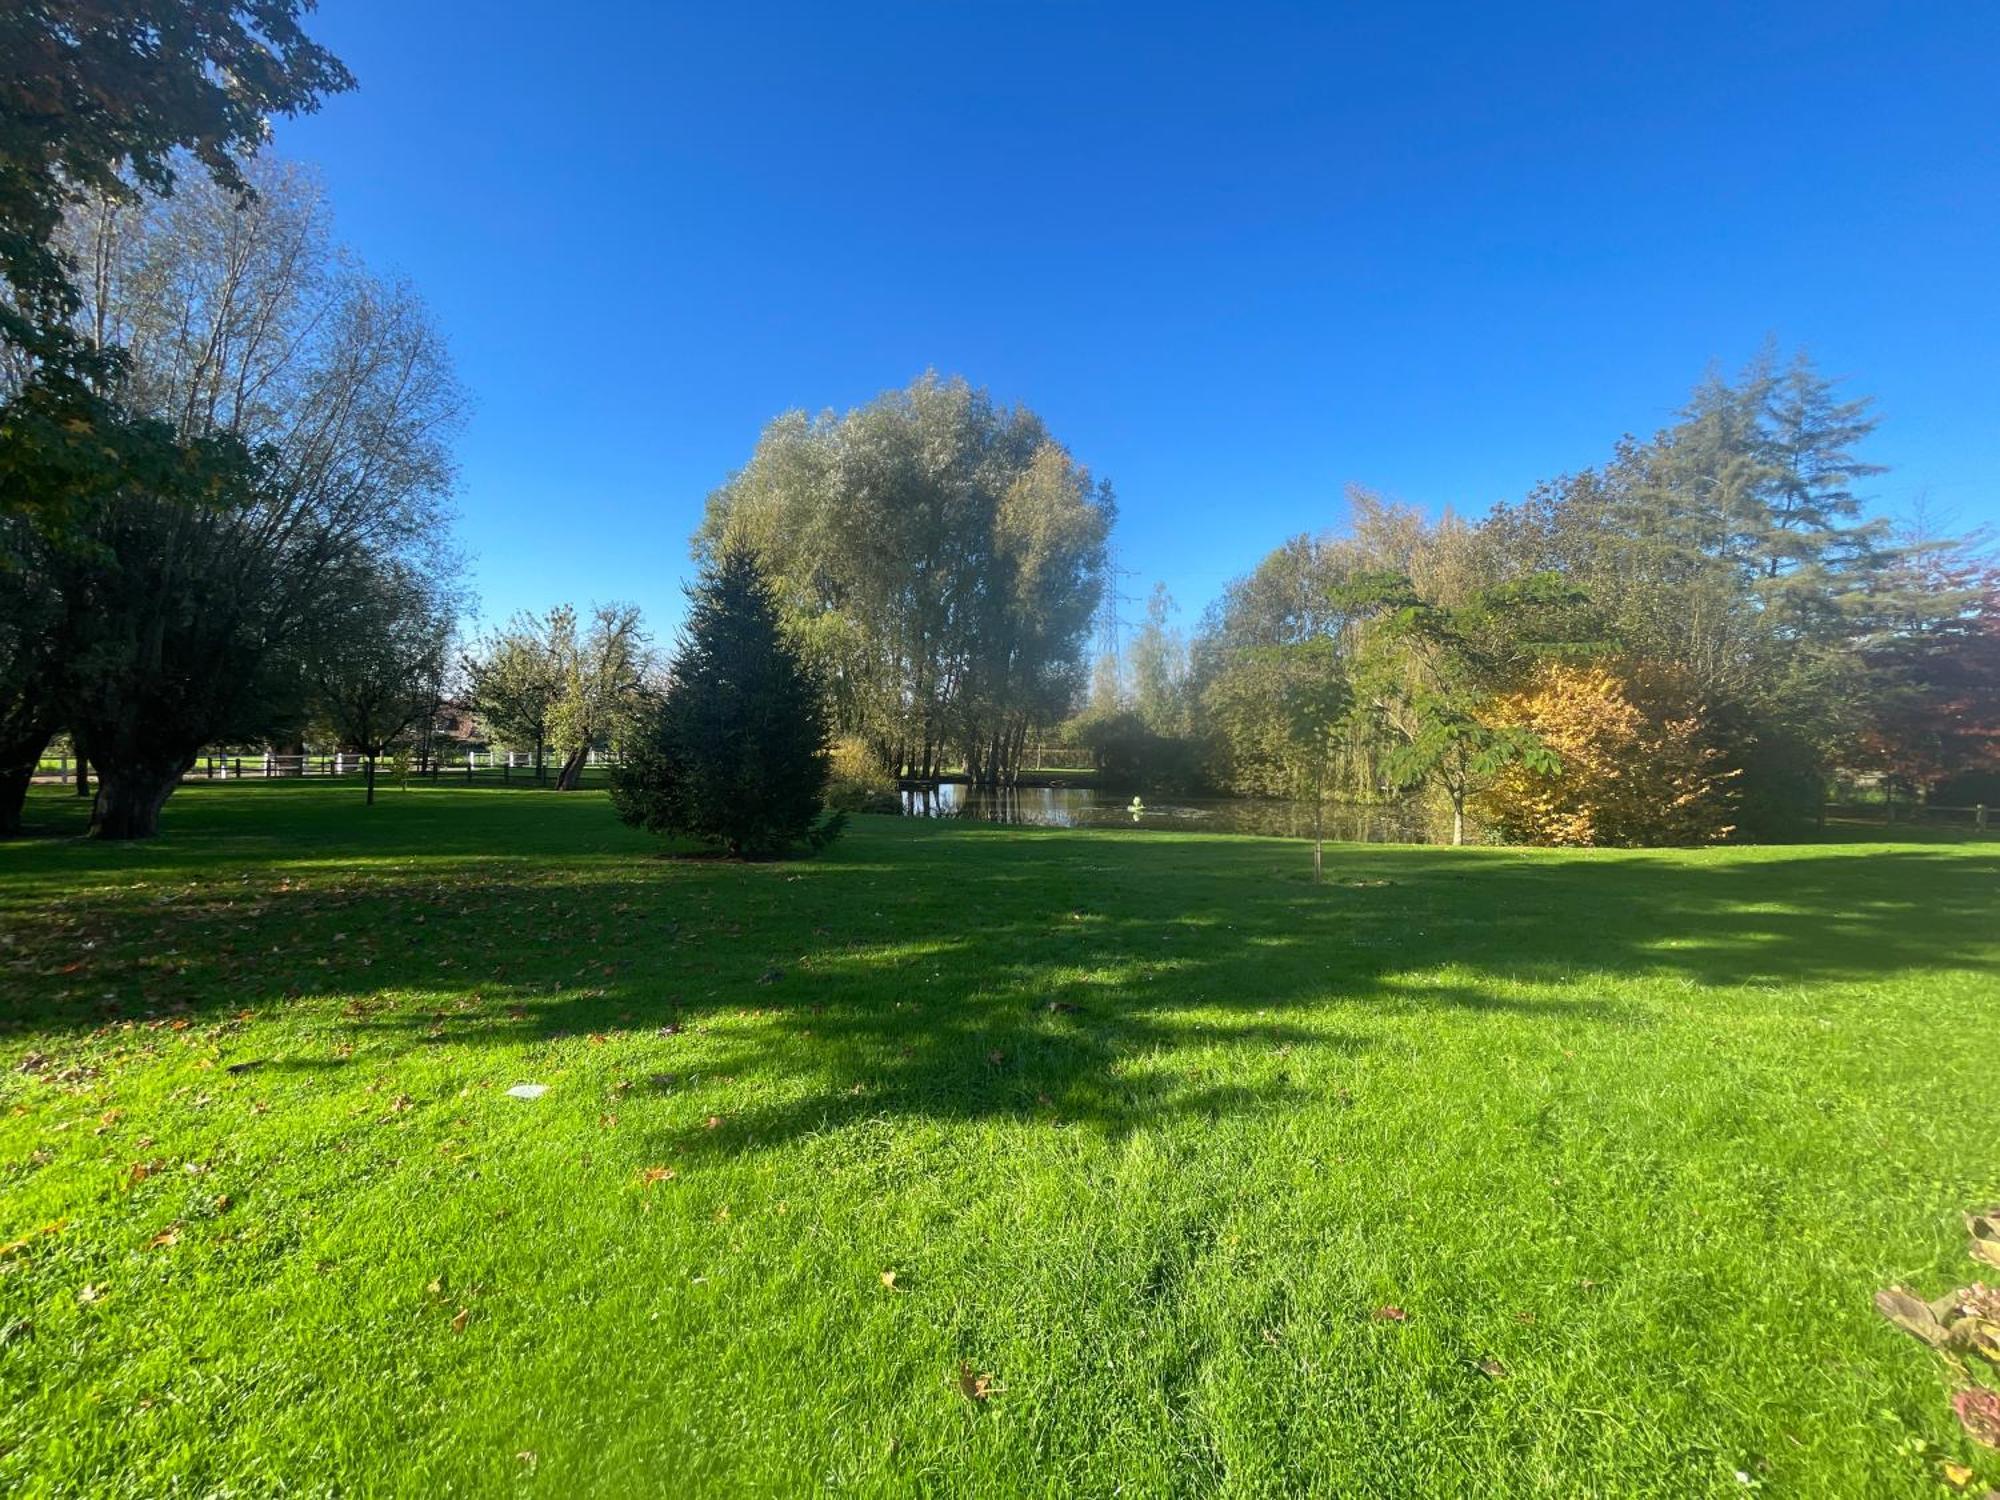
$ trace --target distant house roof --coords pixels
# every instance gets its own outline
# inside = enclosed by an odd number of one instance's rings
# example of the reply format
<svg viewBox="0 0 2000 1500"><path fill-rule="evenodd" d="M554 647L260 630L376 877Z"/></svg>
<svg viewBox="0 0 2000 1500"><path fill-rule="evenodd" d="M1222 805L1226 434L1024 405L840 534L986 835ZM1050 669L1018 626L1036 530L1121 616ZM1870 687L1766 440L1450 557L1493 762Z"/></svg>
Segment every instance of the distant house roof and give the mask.
<svg viewBox="0 0 2000 1500"><path fill-rule="evenodd" d="M447 701L440 706L437 722L437 732L439 736L456 744L474 747L485 747L489 740L470 704Z"/></svg>

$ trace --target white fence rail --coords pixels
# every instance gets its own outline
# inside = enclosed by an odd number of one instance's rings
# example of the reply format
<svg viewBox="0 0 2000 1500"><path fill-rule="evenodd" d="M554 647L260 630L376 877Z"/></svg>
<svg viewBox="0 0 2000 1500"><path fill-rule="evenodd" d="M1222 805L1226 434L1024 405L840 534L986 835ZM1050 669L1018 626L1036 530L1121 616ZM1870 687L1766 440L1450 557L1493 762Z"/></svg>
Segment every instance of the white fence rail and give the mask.
<svg viewBox="0 0 2000 1500"><path fill-rule="evenodd" d="M366 770L366 758L350 750L290 755L262 752L202 754L185 775L184 780L288 779L360 775ZM408 775L430 780L453 776L469 779L480 777L505 780L534 779L536 771L532 754L525 752L469 752L427 760L411 757ZM37 779L52 781L71 781L78 770L70 756L62 754L42 760ZM585 763L589 769L617 764L617 756L604 752L591 752ZM399 774L395 760L385 755L376 762L378 779ZM561 769L561 760L544 756L542 772L551 781Z"/></svg>

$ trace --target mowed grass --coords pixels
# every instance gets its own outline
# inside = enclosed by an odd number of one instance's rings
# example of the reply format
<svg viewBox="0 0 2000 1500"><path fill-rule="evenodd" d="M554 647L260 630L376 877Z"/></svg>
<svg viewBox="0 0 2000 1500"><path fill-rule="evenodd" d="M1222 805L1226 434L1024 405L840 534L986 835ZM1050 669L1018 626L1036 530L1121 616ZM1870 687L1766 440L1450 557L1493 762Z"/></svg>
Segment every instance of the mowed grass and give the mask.
<svg viewBox="0 0 2000 1500"><path fill-rule="evenodd" d="M351 787L189 787L146 847L31 838L0 851L0 1490L12 1494L638 1494L1939 1496L1947 1460L2000 1484L2000 1464L1957 1432L1942 1364L1873 1313L1870 1294L1899 1279L1932 1296L1972 1278L1959 1211L2000 1200L2000 850L1946 843L1631 853L1337 847L1317 888L1300 843L1132 832L1049 832L865 818L823 859L769 865L662 859L594 794L391 787L371 811ZM50 791L30 817L73 828L73 800Z"/></svg>

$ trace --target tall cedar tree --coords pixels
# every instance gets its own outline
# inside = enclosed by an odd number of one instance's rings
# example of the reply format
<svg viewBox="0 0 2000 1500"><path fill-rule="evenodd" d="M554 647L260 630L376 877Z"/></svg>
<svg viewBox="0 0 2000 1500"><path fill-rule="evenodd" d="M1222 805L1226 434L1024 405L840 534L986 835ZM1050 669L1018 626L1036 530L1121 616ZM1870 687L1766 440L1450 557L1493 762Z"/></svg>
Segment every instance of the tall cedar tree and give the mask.
<svg viewBox="0 0 2000 1500"><path fill-rule="evenodd" d="M650 831L719 843L732 857L777 855L803 844L817 850L838 832L839 818L818 824L828 772L829 719L822 695L797 650L783 634L775 595L748 553L730 549L708 564L689 593L690 605L668 687L650 724L613 775L613 803L623 821Z"/></svg>

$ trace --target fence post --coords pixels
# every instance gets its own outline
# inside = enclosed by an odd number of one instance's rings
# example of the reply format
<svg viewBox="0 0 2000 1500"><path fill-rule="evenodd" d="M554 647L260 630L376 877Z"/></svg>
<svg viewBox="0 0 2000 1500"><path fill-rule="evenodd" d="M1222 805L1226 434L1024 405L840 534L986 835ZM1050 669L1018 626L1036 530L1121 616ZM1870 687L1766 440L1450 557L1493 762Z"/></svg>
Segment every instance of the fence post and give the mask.
<svg viewBox="0 0 2000 1500"><path fill-rule="evenodd" d="M1982 802L1975 806L1975 824L1977 831L1984 833L1988 827L1988 812L1987 805Z"/></svg>

